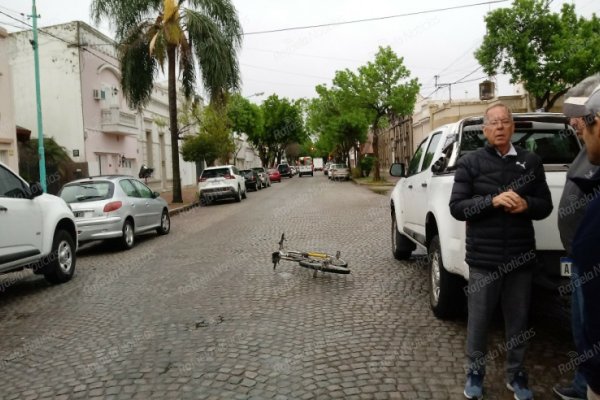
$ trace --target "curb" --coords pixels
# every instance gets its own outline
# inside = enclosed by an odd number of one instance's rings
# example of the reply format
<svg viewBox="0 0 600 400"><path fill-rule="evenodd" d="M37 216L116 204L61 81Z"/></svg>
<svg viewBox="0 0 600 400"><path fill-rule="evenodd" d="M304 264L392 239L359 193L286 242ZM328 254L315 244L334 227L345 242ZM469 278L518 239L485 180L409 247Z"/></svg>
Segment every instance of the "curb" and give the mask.
<svg viewBox="0 0 600 400"><path fill-rule="evenodd" d="M193 203L185 205L172 209L169 210L169 216L173 216L182 213L191 209L199 206L201 204L198 202L193 202Z"/></svg>

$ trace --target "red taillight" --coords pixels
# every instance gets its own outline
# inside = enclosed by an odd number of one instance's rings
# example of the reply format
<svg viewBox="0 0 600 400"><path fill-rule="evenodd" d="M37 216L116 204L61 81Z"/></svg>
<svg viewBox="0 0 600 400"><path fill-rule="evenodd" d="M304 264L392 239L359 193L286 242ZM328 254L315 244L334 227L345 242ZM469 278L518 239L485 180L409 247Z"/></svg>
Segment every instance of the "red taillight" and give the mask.
<svg viewBox="0 0 600 400"><path fill-rule="evenodd" d="M234 175L231 175L227 174L223 176L225 177L223 178L228 179L236 179Z"/></svg>
<svg viewBox="0 0 600 400"><path fill-rule="evenodd" d="M117 210L122 207L122 202L120 201L116 201L108 203L104 206L103 212L107 213L110 212Z"/></svg>

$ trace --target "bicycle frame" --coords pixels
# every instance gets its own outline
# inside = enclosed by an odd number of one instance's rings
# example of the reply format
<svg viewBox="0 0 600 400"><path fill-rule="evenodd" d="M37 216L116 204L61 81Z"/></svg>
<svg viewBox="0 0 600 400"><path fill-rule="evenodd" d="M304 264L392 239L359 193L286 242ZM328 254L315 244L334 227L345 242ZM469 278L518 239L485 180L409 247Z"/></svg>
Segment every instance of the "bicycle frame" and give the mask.
<svg viewBox="0 0 600 400"><path fill-rule="evenodd" d="M346 274L350 272L345 261L340 259L340 251L337 251L335 256L330 255L322 252L302 252L290 250L288 251L284 250L285 235L283 233L279 244L279 250L272 253L273 270L274 270L281 259L285 260L298 262L301 266L315 270L313 277L316 276L317 271L339 273Z"/></svg>

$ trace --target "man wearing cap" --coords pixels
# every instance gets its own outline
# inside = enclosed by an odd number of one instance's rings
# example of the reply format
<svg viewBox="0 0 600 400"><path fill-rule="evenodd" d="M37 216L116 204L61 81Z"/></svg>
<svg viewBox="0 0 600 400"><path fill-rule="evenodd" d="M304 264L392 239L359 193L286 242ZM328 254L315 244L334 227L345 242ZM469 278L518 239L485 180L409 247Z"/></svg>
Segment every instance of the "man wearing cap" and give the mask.
<svg viewBox="0 0 600 400"><path fill-rule="evenodd" d="M574 261L574 267L581 279L578 286L581 290L582 302L582 340L578 347L582 362L579 368L587 381L588 389L587 398L593 400L600 400L600 353L598 349L600 344L600 233L600 169L594 173L571 179L585 195L588 203L585 213L572 241L572 254ZM586 152L588 160L594 165L600 165L600 87L597 87L584 104L584 108L582 117L585 125L583 129L583 139L586 145Z"/></svg>
<svg viewBox="0 0 600 400"><path fill-rule="evenodd" d="M599 168L589 162L585 148L583 148L570 166L562 196L559 204L558 223L562 243L569 257L572 257L572 243L575 232L581 221L586 209L586 196L572 179L593 175ZM585 125L583 116L587 114L585 103L589 96L600 83L600 74L596 74L585 79L567 92L563 110L570 119L570 123L581 138ZM572 268L571 285L573 289L571 315L573 338L577 348L582 347L582 315L583 311L582 294L580 279L577 268ZM586 399L587 384L584 376L578 368L575 372L571 385L566 387L555 386L553 390L557 397L564 400L575 400Z"/></svg>

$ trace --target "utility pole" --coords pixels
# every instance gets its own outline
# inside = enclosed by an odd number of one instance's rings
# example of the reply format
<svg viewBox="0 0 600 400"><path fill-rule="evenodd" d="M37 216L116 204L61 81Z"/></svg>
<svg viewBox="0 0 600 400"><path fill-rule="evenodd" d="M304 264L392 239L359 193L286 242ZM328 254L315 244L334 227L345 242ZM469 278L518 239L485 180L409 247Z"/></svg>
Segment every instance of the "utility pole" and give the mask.
<svg viewBox="0 0 600 400"><path fill-rule="evenodd" d="M435 80L435 86L436 88L443 87L448 87L449 89L449 102L453 101L452 100L451 95L451 89L452 83L438 83L439 75L436 75L434 76Z"/></svg>
<svg viewBox="0 0 600 400"><path fill-rule="evenodd" d="M32 14L30 17L32 18L33 36L33 40L31 42L34 52L35 85L36 89L37 113L38 146L39 164L39 176L40 182L43 192L47 192L46 175L45 156L43 136L41 97L40 85L39 66L39 46L37 30L37 18L40 18L37 14L35 0L32 0Z"/></svg>

